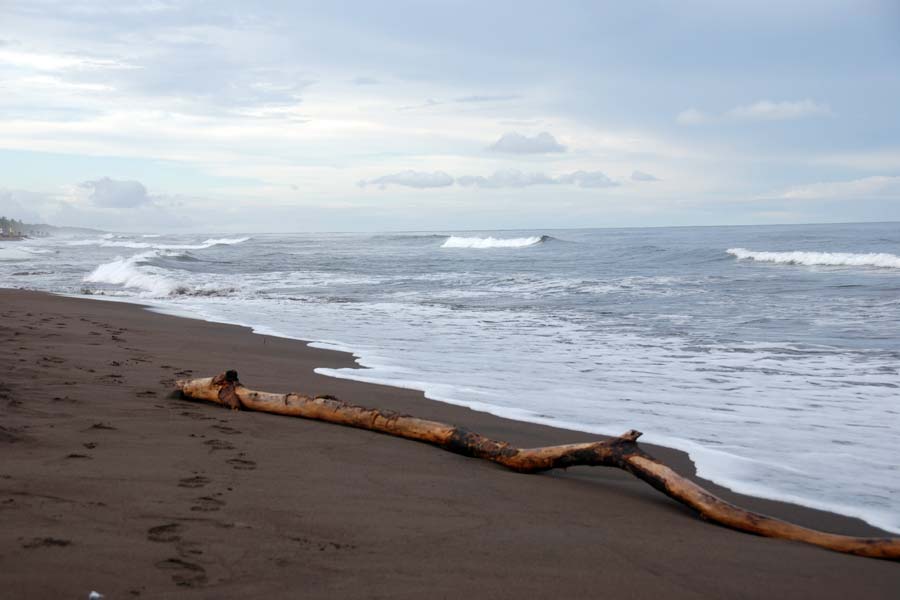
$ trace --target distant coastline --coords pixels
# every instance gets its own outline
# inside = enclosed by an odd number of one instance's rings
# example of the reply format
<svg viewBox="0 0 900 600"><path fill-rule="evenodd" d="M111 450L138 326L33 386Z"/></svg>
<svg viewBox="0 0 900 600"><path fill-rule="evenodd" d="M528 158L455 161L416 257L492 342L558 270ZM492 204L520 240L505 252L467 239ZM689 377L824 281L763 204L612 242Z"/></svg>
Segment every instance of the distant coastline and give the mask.
<svg viewBox="0 0 900 600"><path fill-rule="evenodd" d="M101 234L106 232L97 229L76 227L61 227L42 223L38 224L27 223L0 215L0 241L20 241L31 238L42 238L62 234Z"/></svg>

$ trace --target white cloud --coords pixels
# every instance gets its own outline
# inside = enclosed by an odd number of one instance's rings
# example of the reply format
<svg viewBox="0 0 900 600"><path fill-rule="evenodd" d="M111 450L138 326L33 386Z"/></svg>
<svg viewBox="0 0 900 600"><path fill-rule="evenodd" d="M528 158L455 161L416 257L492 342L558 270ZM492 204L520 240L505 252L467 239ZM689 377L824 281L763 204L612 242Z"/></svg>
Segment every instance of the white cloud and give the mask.
<svg viewBox="0 0 900 600"><path fill-rule="evenodd" d="M892 197L900 200L900 176L873 176L854 180L831 182L822 182L792 187L777 194L775 198L790 200L848 199L861 199L879 197Z"/></svg>
<svg viewBox="0 0 900 600"><path fill-rule="evenodd" d="M554 136L547 132L543 132L531 137L515 132L511 132L505 134L487 149L497 152L515 154L530 154L561 153L566 151L566 147L558 142Z"/></svg>
<svg viewBox="0 0 900 600"><path fill-rule="evenodd" d="M748 105L739 106L728 111L727 115L735 119L748 120L791 120L834 115L828 105L816 103L809 99L800 101L789 101L775 102L764 100Z"/></svg>
<svg viewBox="0 0 900 600"><path fill-rule="evenodd" d="M588 172L588 171L579 170L569 174L557 177L556 182L563 184L573 184L585 188L614 187L618 185L606 175L599 171Z"/></svg>
<svg viewBox="0 0 900 600"><path fill-rule="evenodd" d="M43 199L40 195L28 192L8 190L0 190L0 216L19 220L31 223L35 223L41 220L38 212L32 208L35 204L40 204Z"/></svg>
<svg viewBox="0 0 900 600"><path fill-rule="evenodd" d="M106 177L96 180L83 182L78 186L89 191L88 200L95 206L99 208L131 208L153 203L152 198L148 195L146 187L138 181L128 181L114 180Z"/></svg>
<svg viewBox="0 0 900 600"><path fill-rule="evenodd" d="M855 169L863 171L900 171L900 148L894 147L881 149L865 150L853 152L819 155L821 156L806 157L812 164Z"/></svg>
<svg viewBox="0 0 900 600"><path fill-rule="evenodd" d="M510 188L520 188L541 185L572 185L584 188L614 187L620 185L600 171L585 171L581 170L554 177L540 172L527 173L517 169L499 169L489 176L473 175L465 175L455 178L442 171L429 172L406 171L369 180L360 181L359 186L378 185L383 189L390 184L422 189L429 188L448 187L455 183L461 187L489 189Z"/></svg>
<svg viewBox="0 0 900 600"><path fill-rule="evenodd" d="M646 182L660 181L660 179L651 174L642 171L636 170L631 173L631 180L635 181Z"/></svg>
<svg viewBox="0 0 900 600"><path fill-rule="evenodd" d="M679 113L676 117L677 122L684 124L691 125L705 123L714 119L712 116L697 109L691 108Z"/></svg>
<svg viewBox="0 0 900 600"><path fill-rule="evenodd" d="M383 189L390 185L396 185L418 189L435 188L451 186L454 182L454 178L442 171L428 172L422 172L409 170L368 180L359 181L360 188L369 185L377 185Z"/></svg>
<svg viewBox="0 0 900 600"><path fill-rule="evenodd" d="M834 114L827 104L819 103L808 99L797 101L777 101L761 100L751 104L737 106L719 114L705 112L695 108L690 108L679 113L676 117L676 122L687 125L698 125L721 121L775 121L796 120L808 118L833 116Z"/></svg>

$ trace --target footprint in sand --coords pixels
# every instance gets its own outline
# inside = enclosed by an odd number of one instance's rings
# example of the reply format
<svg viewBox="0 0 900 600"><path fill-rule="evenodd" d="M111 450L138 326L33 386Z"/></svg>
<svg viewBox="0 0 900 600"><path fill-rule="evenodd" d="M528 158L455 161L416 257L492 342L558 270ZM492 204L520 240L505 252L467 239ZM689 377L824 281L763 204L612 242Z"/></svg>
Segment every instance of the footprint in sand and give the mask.
<svg viewBox="0 0 900 600"><path fill-rule="evenodd" d="M211 439L203 443L210 447L211 451L220 450L231 450L235 449L235 446L227 441L215 439Z"/></svg>
<svg viewBox="0 0 900 600"><path fill-rule="evenodd" d="M107 423L97 422L87 429L90 430L116 430L116 428Z"/></svg>
<svg viewBox="0 0 900 600"><path fill-rule="evenodd" d="M349 543L341 543L325 540L315 540L304 537L295 537L289 536L288 539L298 543L308 549L312 550L316 549L321 552L327 551L354 550L358 547L357 546Z"/></svg>
<svg viewBox="0 0 900 600"><path fill-rule="evenodd" d="M45 537L41 538L34 538L30 541L23 544L22 547L26 549L32 549L46 547L65 547L72 544L71 540L49 537Z"/></svg>
<svg viewBox="0 0 900 600"><path fill-rule="evenodd" d="M172 576L173 582L182 587L199 587L205 585L208 579L204 568L199 565L182 560L178 558L170 558L165 560L157 562L155 565L158 569L176 571Z"/></svg>
<svg viewBox="0 0 900 600"><path fill-rule="evenodd" d="M226 461L230 466L237 470L252 470L256 469L257 462L240 458L233 458Z"/></svg>
<svg viewBox="0 0 900 600"><path fill-rule="evenodd" d="M179 413L181 416L185 416L195 420L209 420L213 418L201 413L194 412L190 411L183 411Z"/></svg>
<svg viewBox="0 0 900 600"><path fill-rule="evenodd" d="M212 512L221 510L225 506L225 502L217 498L210 496L205 496L194 499L194 505L189 509L192 511L207 512Z"/></svg>
<svg viewBox="0 0 900 600"><path fill-rule="evenodd" d="M212 425L211 427L223 433L231 435L239 434L243 433L239 430L228 426L218 425Z"/></svg>
<svg viewBox="0 0 900 600"><path fill-rule="evenodd" d="M184 478L179 480L178 486L185 488L200 488L205 486L210 483L210 479L201 475L196 475L192 477Z"/></svg>
<svg viewBox="0 0 900 600"><path fill-rule="evenodd" d="M171 542L176 542L181 540L181 534L184 529L183 525L176 523L170 523L150 528L147 533L147 538L149 541L166 543Z"/></svg>

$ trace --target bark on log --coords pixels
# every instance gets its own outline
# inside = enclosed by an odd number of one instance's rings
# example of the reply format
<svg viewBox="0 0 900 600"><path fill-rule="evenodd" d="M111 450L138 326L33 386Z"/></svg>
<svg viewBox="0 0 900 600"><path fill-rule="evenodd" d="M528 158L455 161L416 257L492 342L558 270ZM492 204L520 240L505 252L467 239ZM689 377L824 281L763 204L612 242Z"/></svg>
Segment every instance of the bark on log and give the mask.
<svg viewBox="0 0 900 600"><path fill-rule="evenodd" d="M522 473L533 473L582 465L616 467L629 472L671 498L696 510L702 518L733 529L763 536L802 542L835 551L880 559L900 560L900 538L861 538L818 531L740 508L716 496L687 478L680 475L639 448L636 440L643 434L632 429L618 437L602 441L527 449L517 448L452 425L349 404L329 396L311 397L295 393L281 394L250 390L241 384L235 371L228 371L215 377L177 381L177 386L185 397L227 405L235 410L246 409L317 420L370 430L431 444L458 454L488 460Z"/></svg>

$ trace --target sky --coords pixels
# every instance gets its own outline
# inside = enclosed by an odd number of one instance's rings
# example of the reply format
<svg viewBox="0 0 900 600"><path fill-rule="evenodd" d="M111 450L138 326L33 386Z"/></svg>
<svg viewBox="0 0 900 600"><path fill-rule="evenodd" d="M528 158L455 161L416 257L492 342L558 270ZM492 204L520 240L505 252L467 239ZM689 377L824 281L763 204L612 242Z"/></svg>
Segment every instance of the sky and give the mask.
<svg viewBox="0 0 900 600"><path fill-rule="evenodd" d="M0 0L0 214L33 221L127 231L273 231L457 230L880 221L900 221L900 3L896 0L706 0L611 2L452 1L260 2L141 0L126 2Z"/></svg>

